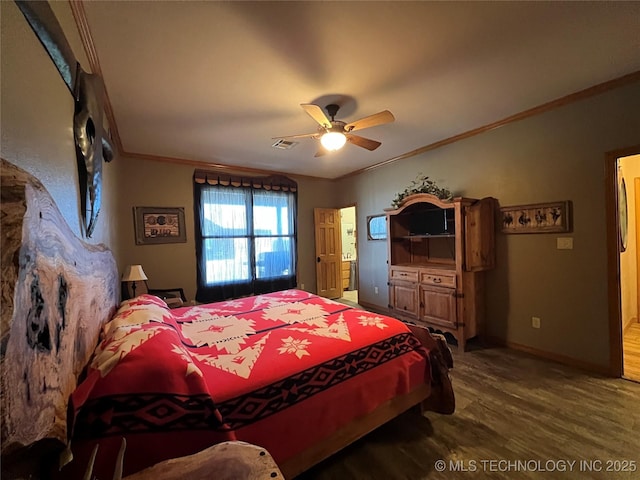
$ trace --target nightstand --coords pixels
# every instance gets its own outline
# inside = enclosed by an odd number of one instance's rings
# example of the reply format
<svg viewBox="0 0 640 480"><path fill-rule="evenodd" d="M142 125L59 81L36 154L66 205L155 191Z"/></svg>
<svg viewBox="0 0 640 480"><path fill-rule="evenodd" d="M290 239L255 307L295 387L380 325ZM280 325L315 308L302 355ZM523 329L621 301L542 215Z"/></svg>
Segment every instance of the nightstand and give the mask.
<svg viewBox="0 0 640 480"><path fill-rule="evenodd" d="M172 289L149 289L147 293L157 296L166 302L169 308L178 308L186 305L187 301L184 292L182 288L176 288Z"/></svg>

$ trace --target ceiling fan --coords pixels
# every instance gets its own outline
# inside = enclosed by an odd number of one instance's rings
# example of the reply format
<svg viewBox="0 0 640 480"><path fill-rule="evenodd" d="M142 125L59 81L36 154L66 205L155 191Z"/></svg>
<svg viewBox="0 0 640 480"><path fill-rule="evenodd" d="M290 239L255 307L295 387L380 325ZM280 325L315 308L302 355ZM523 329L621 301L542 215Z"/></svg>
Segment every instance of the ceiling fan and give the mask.
<svg viewBox="0 0 640 480"><path fill-rule="evenodd" d="M395 118L391 112L387 110L362 118L353 122L347 123L334 119L340 107L336 104L330 104L325 107L331 119L328 118L320 107L314 104L300 104L306 113L314 119L319 125L318 131L314 133L273 137L275 139L285 139L310 137L320 140L322 146L315 155L315 157L321 156L331 151L339 150L348 142L371 151L376 149L382 144L380 142L356 135L351 132L379 125L393 122Z"/></svg>

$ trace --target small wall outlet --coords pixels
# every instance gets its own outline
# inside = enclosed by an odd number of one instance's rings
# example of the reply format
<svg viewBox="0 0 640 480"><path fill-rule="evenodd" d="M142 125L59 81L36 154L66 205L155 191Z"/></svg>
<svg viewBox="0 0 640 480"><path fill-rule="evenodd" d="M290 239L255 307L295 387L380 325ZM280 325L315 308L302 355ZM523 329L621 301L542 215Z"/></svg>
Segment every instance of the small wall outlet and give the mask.
<svg viewBox="0 0 640 480"><path fill-rule="evenodd" d="M379 290L377 286L375 286L374 289L374 294L378 295L379 294Z"/></svg>
<svg viewBox="0 0 640 480"><path fill-rule="evenodd" d="M300 285L300 289L303 290L304 290L304 283L301 283Z"/></svg>
<svg viewBox="0 0 640 480"><path fill-rule="evenodd" d="M532 327L537 329L541 328L541 319L538 317L532 317Z"/></svg>

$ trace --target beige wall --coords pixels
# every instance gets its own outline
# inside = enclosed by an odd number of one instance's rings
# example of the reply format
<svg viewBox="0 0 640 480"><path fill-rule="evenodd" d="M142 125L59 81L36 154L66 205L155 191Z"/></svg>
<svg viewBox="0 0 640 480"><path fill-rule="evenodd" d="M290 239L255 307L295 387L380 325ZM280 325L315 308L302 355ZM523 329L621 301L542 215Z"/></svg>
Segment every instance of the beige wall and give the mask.
<svg viewBox="0 0 640 480"><path fill-rule="evenodd" d="M606 152L640 143L640 83L631 85L490 131L418 156L341 181L336 191L342 192L342 204L358 203L358 217L360 273L359 300L386 308L388 303L386 249L382 242L366 241L365 216L381 213L390 206L395 193L403 189L421 172L459 195L478 198L493 196L504 206L563 200L572 200L574 208L574 232L567 235L549 234L497 235L497 268L487 274L487 325L489 334L532 348L603 366L609 363L607 300L604 161ZM556 250L557 236L572 236L574 241L574 250ZM541 330L531 328L531 316L541 317ZM374 286L379 287L379 295L374 294Z"/></svg>
<svg viewBox="0 0 640 480"><path fill-rule="evenodd" d="M366 216L382 213L397 192L403 189L421 172L460 195L472 197L495 196L503 206L572 199L574 206L574 250L556 250L556 234L497 236L498 265L487 277L487 325L489 334L523 345L599 365L608 365L608 349L604 175L604 152L640 143L640 84L636 83L412 158L338 182L297 179L300 185L298 231L299 283L315 292L315 259L312 208L358 204L359 292L362 302L387 307L386 243L366 240ZM50 191L73 230L81 234L76 164L72 130L73 102L57 71L13 2L0 2L2 22L1 52L2 62L2 156L39 177ZM102 242L113 249L120 269L131 262L143 264L153 288L183 286L191 299L195 292L195 258L193 235L192 167L122 158L104 166L103 204L92 243ZM184 206L187 218L187 244L135 246L132 206ZM87 67L67 2L53 2L53 7L78 57ZM531 329L533 315L542 318L542 329Z"/></svg>
<svg viewBox="0 0 640 480"><path fill-rule="evenodd" d="M636 205L636 199L639 193L635 187L635 179L640 179L640 154L619 159L620 172L625 180L627 195L628 227L627 247L625 251L620 253L621 310L623 329L633 321L638 321L638 283L637 278L638 274L637 263L638 248L636 239L637 225L636 218L637 214Z"/></svg>
<svg viewBox="0 0 640 480"><path fill-rule="evenodd" d="M1 111L1 156L31 173L43 183L54 199L71 229L83 239L76 157L72 127L74 110L73 98L43 47L14 3L2 1L0 5L1 13ZM104 164L103 172L102 206L95 231L89 243L103 243L110 247L116 243L117 233L113 212L117 197L117 172L121 166L117 160L110 164ZM87 70L87 63L68 2L52 2L52 6L78 59Z"/></svg>
<svg viewBox="0 0 640 480"><path fill-rule="evenodd" d="M338 208L338 199L335 190L335 183L327 180L313 180L306 178L297 178L299 188L298 197L298 285L304 284L304 289L312 293L316 293L316 266L315 243L314 214L314 208Z"/></svg>
<svg viewBox="0 0 640 480"><path fill-rule="evenodd" d="M128 264L141 264L149 279L148 283L151 288L168 288L183 287L188 300L194 299L196 290L196 262L194 236L193 178L194 167L183 165L127 158L122 160L127 163L127 174L121 180L119 185L121 201L118 207L118 227L122 234L118 250L122 253L117 259L120 272ZM320 206L328 207L333 205L325 204L322 199L332 198L330 194L333 185L328 181L291 177L298 182L298 285L304 284L306 290L315 292L315 261L313 215L313 208ZM187 243L148 245L135 245L133 211L133 206L174 207L184 207L187 236Z"/></svg>

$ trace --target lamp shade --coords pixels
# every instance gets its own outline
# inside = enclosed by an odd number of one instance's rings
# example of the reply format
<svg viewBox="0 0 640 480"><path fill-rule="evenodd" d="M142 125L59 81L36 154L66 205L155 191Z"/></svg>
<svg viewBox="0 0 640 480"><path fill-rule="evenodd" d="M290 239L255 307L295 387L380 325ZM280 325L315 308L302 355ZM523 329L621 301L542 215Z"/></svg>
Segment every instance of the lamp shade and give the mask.
<svg viewBox="0 0 640 480"><path fill-rule="evenodd" d="M122 277L122 281L138 281L147 280L147 277L143 270L141 265L128 265L125 269Z"/></svg>
<svg viewBox="0 0 640 480"><path fill-rule="evenodd" d="M346 138L344 134L340 132L333 131L329 131L323 135L320 140L322 145L326 150L333 151L337 150L343 147L346 142Z"/></svg>

